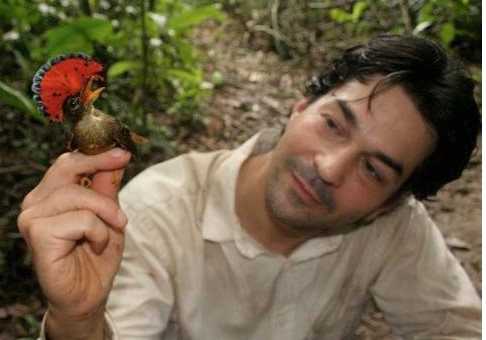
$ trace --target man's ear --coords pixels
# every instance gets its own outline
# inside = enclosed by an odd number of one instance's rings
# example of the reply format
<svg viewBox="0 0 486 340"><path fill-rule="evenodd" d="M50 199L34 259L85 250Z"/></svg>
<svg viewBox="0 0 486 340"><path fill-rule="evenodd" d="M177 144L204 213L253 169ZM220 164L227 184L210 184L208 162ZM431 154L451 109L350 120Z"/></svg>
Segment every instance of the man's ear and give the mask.
<svg viewBox="0 0 486 340"><path fill-rule="evenodd" d="M309 104L309 100L307 98L303 97L295 104L291 115L289 119L293 119L296 115L298 115L304 111Z"/></svg>
<svg viewBox="0 0 486 340"><path fill-rule="evenodd" d="M390 199L385 202L380 206L366 215L362 218L362 222L366 224L373 222L377 218L391 211L400 204L412 194L408 190Z"/></svg>

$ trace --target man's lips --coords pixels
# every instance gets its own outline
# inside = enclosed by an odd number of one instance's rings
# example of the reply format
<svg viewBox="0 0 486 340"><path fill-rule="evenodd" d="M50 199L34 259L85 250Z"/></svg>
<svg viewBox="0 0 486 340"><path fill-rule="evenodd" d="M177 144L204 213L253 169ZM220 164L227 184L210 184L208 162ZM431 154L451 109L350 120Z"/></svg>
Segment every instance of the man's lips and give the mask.
<svg viewBox="0 0 486 340"><path fill-rule="evenodd" d="M319 199L314 191L309 185L299 174L294 171L291 174L295 184L294 186L302 198L306 203L318 205L322 204L322 201Z"/></svg>
<svg viewBox="0 0 486 340"><path fill-rule="evenodd" d="M335 202L330 184L321 178L318 173L316 167L308 165L303 161L296 158L289 158L286 162L286 167L291 178L293 188L305 204L312 206L313 205L319 205L325 208L329 212L334 212L337 208L336 202Z"/></svg>

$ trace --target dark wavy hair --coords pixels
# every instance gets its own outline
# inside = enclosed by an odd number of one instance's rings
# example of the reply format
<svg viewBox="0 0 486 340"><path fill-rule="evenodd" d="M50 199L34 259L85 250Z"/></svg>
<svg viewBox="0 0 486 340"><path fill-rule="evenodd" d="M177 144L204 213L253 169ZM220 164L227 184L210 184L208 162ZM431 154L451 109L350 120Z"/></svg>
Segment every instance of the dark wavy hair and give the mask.
<svg viewBox="0 0 486 340"><path fill-rule="evenodd" d="M481 120L479 110L473 94L474 82L467 74L459 62L448 57L444 50L438 43L417 37L390 35L382 35L374 38L367 44L353 47L345 50L341 57L333 61L320 75L312 77L306 86L304 94L312 102L332 90L353 79L365 83L377 75L384 75L383 79L378 83L370 97L390 86L399 85L406 91L428 124L437 133L437 144L435 149L415 170L399 190L399 192L410 191L419 199L424 199L436 194L441 187L460 176L467 165L475 147L480 130Z"/></svg>

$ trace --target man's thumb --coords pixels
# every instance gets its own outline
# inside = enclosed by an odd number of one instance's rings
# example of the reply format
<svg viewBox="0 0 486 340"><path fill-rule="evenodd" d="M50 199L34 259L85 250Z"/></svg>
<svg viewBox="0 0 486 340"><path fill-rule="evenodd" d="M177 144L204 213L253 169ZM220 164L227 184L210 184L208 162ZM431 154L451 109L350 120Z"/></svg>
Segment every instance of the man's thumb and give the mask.
<svg viewBox="0 0 486 340"><path fill-rule="evenodd" d="M113 199L117 199L117 197L121 181L124 173L124 169L116 169L118 170L101 171L97 172L93 177L91 185L91 189L101 193Z"/></svg>

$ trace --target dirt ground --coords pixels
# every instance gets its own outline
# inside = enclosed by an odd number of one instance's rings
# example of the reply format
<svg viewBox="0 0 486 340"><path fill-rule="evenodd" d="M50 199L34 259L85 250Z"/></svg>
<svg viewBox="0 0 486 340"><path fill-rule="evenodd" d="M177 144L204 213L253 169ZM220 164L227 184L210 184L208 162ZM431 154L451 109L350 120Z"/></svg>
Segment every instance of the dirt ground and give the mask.
<svg viewBox="0 0 486 340"><path fill-rule="evenodd" d="M209 129L202 134L187 136L187 148L202 150L210 150L218 148L233 148L262 128L284 125L295 101L300 97L304 82L312 71L307 69L302 62L281 60L274 52L253 48L250 39L245 39L231 23L223 28L209 25L199 33L197 41L209 58L206 68L207 75L217 70L223 74L225 80L223 86L216 91L205 114ZM426 202L428 210L442 231L446 241L452 251L459 259L472 280L479 294L481 295L481 273L482 269L481 254L482 249L481 226L481 190L482 158L481 138L478 142L478 149L462 177L443 188L434 201ZM359 339L394 339L382 315L377 310L370 308L369 312L365 315L357 334ZM220 34L222 29L225 33L224 37Z"/></svg>

